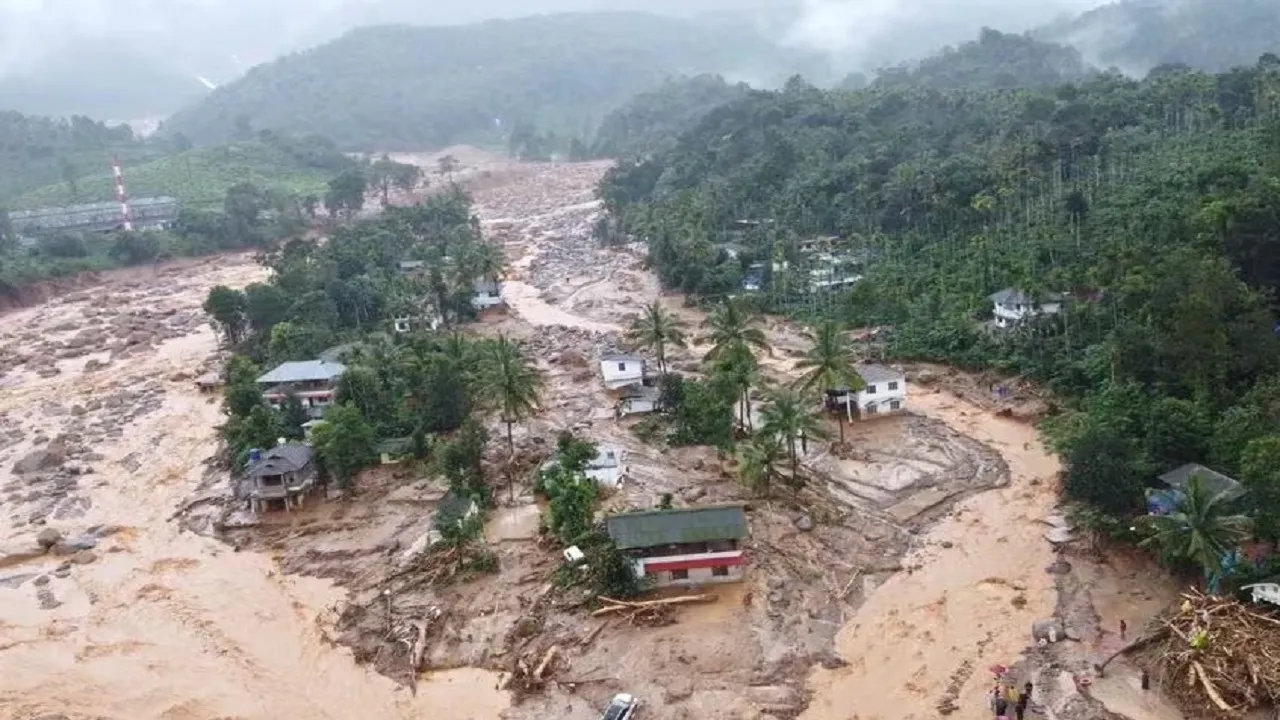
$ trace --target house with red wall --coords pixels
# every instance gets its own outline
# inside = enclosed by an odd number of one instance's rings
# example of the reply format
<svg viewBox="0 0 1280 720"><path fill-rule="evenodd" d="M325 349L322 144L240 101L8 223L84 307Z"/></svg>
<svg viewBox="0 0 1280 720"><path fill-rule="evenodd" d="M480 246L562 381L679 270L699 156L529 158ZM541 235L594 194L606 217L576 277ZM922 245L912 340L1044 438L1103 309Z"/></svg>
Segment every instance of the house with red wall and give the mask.
<svg viewBox="0 0 1280 720"><path fill-rule="evenodd" d="M633 512L606 517L606 529L615 544L631 561L637 577L651 581L655 587L686 586L739 581L744 577L747 560L743 544L749 533L743 505L734 504Z"/></svg>

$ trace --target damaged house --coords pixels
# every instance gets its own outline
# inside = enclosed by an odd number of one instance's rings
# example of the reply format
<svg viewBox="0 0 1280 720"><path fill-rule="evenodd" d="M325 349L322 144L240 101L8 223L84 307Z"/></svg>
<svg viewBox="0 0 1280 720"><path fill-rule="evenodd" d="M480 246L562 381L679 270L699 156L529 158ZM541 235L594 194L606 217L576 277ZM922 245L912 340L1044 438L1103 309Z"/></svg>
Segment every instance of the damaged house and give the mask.
<svg viewBox="0 0 1280 720"><path fill-rule="evenodd" d="M742 544L749 534L743 505L736 504L634 512L608 516L605 521L608 534L615 544L631 560L636 577L650 580L656 587L683 586L740 581L744 577L747 560Z"/></svg>

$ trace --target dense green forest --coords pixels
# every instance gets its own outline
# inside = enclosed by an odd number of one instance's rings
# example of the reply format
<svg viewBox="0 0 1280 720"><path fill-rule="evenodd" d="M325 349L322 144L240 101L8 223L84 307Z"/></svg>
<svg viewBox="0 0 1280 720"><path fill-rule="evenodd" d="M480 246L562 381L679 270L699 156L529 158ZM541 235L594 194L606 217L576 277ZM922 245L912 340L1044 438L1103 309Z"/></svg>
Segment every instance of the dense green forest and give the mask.
<svg viewBox="0 0 1280 720"><path fill-rule="evenodd" d="M1260 55L1277 50L1277 40L1280 36L1280 11L1272 0L1188 0L1161 2L1146 0L1122 0L1049 25L1035 32L1036 37L1074 46L1092 63L1104 67L1116 67L1128 73L1140 75L1157 66L1175 64L1208 71L1225 71L1237 66L1251 65Z"/></svg>
<svg viewBox="0 0 1280 720"><path fill-rule="evenodd" d="M627 157L671 150L679 134L693 125L710 111L729 102L746 96L751 90L745 83L730 84L718 75L700 75L695 77L670 79L658 88L641 93L607 115L597 130L592 150L597 157Z"/></svg>
<svg viewBox="0 0 1280 720"><path fill-rule="evenodd" d="M914 86L942 89L981 89L1050 87L1082 79L1094 71L1087 66L1076 49L1067 46L1036 40L1028 36L1004 33L985 27L977 39L953 48L948 48L917 63L880 70L873 83L878 87ZM845 84L851 89L858 89L858 83L847 80Z"/></svg>
<svg viewBox="0 0 1280 720"><path fill-rule="evenodd" d="M60 119L30 116L0 109L0 206L4 206L6 199L30 189L94 173L109 172L112 155L118 155L124 163L142 162L159 156L166 151L161 145L148 145L136 139L131 128L126 125L109 126L82 116Z"/></svg>
<svg viewBox="0 0 1280 720"><path fill-rule="evenodd" d="M1246 502L1264 539L1275 539L1280 483L1280 344L1273 329L1280 265L1280 62L1266 56L1257 65L1217 75L1169 70L1139 82L1110 73L1043 90L939 90L912 86L824 92L794 78L781 92L756 92L711 111L664 155L619 164L599 189L609 216L598 228L605 242L642 237L664 285L712 298L742 293L743 278L757 271L761 307L809 318L834 318L849 326L887 325L887 352L895 357L939 360L970 368L992 368L1033 378L1053 390L1062 406L1045 427L1067 464L1066 491L1117 518L1139 511L1155 475L1192 460L1240 478L1251 490ZM1066 312L1007 332L991 331L989 294L1006 287L1067 294ZM861 278L848 293L828 292L811 279L841 263ZM813 237L833 236L827 253L808 252Z"/></svg>
<svg viewBox="0 0 1280 720"><path fill-rule="evenodd" d="M587 138L606 114L637 93L658 86L671 75L734 71L756 75L760 81L779 80L801 69L799 59L754 36L641 13L596 13L575 15L549 15L455 27L382 26L359 29L323 46L260 66L170 119L163 132L181 132L199 143L221 142L261 129L321 134L349 149L386 150L438 147L457 142L498 143L523 124L564 137ZM767 71L779 68L783 70L773 79Z"/></svg>

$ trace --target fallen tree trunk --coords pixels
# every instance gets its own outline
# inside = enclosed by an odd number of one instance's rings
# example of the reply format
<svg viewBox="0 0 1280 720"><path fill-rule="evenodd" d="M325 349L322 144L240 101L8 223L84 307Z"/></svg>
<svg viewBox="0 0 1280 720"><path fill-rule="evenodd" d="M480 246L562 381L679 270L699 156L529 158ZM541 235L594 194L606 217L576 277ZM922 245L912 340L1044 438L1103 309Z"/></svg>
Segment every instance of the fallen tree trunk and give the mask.
<svg viewBox="0 0 1280 720"><path fill-rule="evenodd" d="M1208 677L1203 667L1199 662L1193 661L1192 665L1201 683L1210 699L1223 711L1229 713L1233 711L1232 707L1226 703L1219 693L1217 689Z"/></svg>
<svg viewBox="0 0 1280 720"><path fill-rule="evenodd" d="M641 602L631 602L618 600L601 596L601 600L612 604L607 607L598 609L592 613L592 617L631 610L637 610L652 607L711 602L715 600L717 596L706 594L684 596Z"/></svg>
<svg viewBox="0 0 1280 720"><path fill-rule="evenodd" d="M1130 643L1118 649L1095 667L1100 677L1103 675L1108 664L1117 657L1140 649L1152 643L1162 640L1167 637L1170 631L1167 626L1158 630L1153 633L1137 639Z"/></svg>

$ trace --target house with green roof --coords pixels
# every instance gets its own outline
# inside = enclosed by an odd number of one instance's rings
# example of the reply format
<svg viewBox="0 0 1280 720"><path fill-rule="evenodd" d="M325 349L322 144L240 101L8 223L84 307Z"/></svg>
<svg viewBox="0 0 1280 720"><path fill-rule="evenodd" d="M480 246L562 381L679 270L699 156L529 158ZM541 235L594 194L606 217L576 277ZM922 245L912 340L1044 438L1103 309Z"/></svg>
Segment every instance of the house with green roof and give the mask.
<svg viewBox="0 0 1280 720"><path fill-rule="evenodd" d="M656 587L685 586L739 581L743 578L747 561L743 544L749 533L744 507L741 503L660 510L650 510L612 515L605 519L606 529L613 542L631 560L636 577L651 580Z"/></svg>

